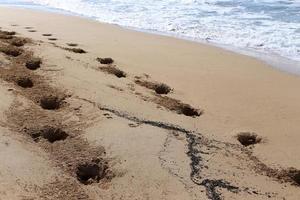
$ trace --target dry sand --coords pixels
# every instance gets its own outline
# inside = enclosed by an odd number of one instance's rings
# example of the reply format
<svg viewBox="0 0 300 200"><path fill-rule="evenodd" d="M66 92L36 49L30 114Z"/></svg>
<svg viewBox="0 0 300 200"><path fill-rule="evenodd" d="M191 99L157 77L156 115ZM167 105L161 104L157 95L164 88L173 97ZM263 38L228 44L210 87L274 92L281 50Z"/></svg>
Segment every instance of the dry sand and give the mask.
<svg viewBox="0 0 300 200"><path fill-rule="evenodd" d="M275 199L298 200L300 195L300 157L299 136L300 108L299 77L279 71L253 58L233 53L214 47L168 37L137 32L77 17L22 9L0 7L0 25L2 31L16 31L16 35L0 32L0 159L0 199L182 199ZM241 132L256 133L249 141L257 144L242 146L236 137ZM100 64L100 58L113 57L113 64ZM41 58L41 65L27 62L34 58Z"/></svg>

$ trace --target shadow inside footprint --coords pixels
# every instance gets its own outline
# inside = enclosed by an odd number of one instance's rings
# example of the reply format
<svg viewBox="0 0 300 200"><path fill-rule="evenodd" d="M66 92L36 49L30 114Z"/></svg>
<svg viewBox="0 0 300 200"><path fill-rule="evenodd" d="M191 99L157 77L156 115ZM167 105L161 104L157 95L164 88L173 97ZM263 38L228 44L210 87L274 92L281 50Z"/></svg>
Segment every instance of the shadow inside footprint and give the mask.
<svg viewBox="0 0 300 200"><path fill-rule="evenodd" d="M47 37L52 36L52 34L42 34L42 36L46 36Z"/></svg>
<svg viewBox="0 0 300 200"><path fill-rule="evenodd" d="M31 70L35 70L39 68L40 68L40 66L42 62L40 58L33 58L29 59L26 63L26 67Z"/></svg>
<svg viewBox="0 0 300 200"><path fill-rule="evenodd" d="M18 48L11 45L7 45L9 46L0 46L0 52L1 52L9 56L17 57L18 56L21 54L22 54L22 50Z"/></svg>
<svg viewBox="0 0 300 200"><path fill-rule="evenodd" d="M81 54L86 53L86 51L80 48L62 48L68 51Z"/></svg>
<svg viewBox="0 0 300 200"><path fill-rule="evenodd" d="M10 38L1 38L4 39L12 39L15 34L16 36L16 32L12 31L0 31L0 35L2 36L6 36Z"/></svg>
<svg viewBox="0 0 300 200"><path fill-rule="evenodd" d="M171 87L170 87L167 85L163 83L160 83L152 82L144 80L137 79L136 78L135 83L143 87L147 87L146 88L154 90L157 94L167 94L172 91Z"/></svg>
<svg viewBox="0 0 300 200"><path fill-rule="evenodd" d="M69 136L66 132L59 128L53 127L49 127L45 128L42 132L41 136L45 139L46 139L51 143L53 143L57 141L64 140Z"/></svg>
<svg viewBox="0 0 300 200"><path fill-rule="evenodd" d="M13 38L10 43L12 45L18 47L24 46L27 42L26 39L22 38Z"/></svg>
<svg viewBox="0 0 300 200"><path fill-rule="evenodd" d="M113 59L108 57L109 58L97 58L96 60L102 64L111 64L115 61Z"/></svg>
<svg viewBox="0 0 300 200"><path fill-rule="evenodd" d="M41 138L43 138L47 140L48 142L53 143L55 142L64 140L68 138L69 134L68 135L65 131L58 127L48 126L46 126L39 129L33 129L28 131L28 133L33 139L36 142L40 141Z"/></svg>
<svg viewBox="0 0 300 200"><path fill-rule="evenodd" d="M94 182L98 182L103 178L105 177L107 168L108 168L107 163L102 160L96 159L90 162L87 162L79 164L77 167L76 173L78 181L86 185L90 184Z"/></svg>
<svg viewBox="0 0 300 200"><path fill-rule="evenodd" d="M182 114L186 116L193 117L198 117L202 115L203 115L204 111L205 110L197 109L188 104L184 103L179 100L166 96L157 95L155 99L151 100L160 106L164 107L171 111L176 112L179 114Z"/></svg>
<svg viewBox="0 0 300 200"><path fill-rule="evenodd" d="M238 141L244 146L254 145L255 144L260 143L262 139L255 133L249 132L242 132L240 133L236 136Z"/></svg>
<svg viewBox="0 0 300 200"><path fill-rule="evenodd" d="M63 102L64 101L60 98L56 96L52 96L52 95L50 96L46 96L42 97L40 101L40 105L43 109L50 110L56 110L60 108Z"/></svg>
<svg viewBox="0 0 300 200"><path fill-rule="evenodd" d="M28 77L20 77L16 82L18 86L25 88L29 88L33 87L33 83L31 79Z"/></svg>
<svg viewBox="0 0 300 200"><path fill-rule="evenodd" d="M71 47L75 47L79 45L75 43L67 43L67 45Z"/></svg>
<svg viewBox="0 0 300 200"><path fill-rule="evenodd" d="M127 75L125 72L115 67L111 66L105 67L107 66L103 67L103 66L98 68L100 69L100 70L109 74L112 74L119 78L125 78Z"/></svg>
<svg viewBox="0 0 300 200"><path fill-rule="evenodd" d="M56 41L58 39L56 38L48 38L48 40L52 41Z"/></svg>

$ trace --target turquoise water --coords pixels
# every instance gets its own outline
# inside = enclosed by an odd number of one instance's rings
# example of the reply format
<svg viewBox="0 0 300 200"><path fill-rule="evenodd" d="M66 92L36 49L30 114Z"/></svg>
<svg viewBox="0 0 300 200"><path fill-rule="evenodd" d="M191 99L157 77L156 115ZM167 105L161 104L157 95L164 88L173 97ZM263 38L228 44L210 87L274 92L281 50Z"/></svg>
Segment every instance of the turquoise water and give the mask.
<svg viewBox="0 0 300 200"><path fill-rule="evenodd" d="M95 19L102 22L116 24L131 28L155 32L198 41L203 41L224 46L235 49L242 49L270 56L280 57L300 63L300 0L150 0L47 0L22 0L14 1L0 0L0 4L5 4L23 6L40 6L37 8L53 8Z"/></svg>

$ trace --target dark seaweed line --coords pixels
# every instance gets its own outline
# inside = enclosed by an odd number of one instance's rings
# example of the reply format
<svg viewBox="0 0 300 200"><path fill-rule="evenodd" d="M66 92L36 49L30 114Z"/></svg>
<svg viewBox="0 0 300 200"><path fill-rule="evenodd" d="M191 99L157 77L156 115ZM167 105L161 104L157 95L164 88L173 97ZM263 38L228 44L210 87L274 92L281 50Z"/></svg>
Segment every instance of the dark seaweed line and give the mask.
<svg viewBox="0 0 300 200"><path fill-rule="evenodd" d="M217 192L217 188L220 187L228 190L235 193L239 191L238 187L230 185L231 184L224 180L204 179L203 181L199 180L202 178L199 175L202 168L202 163L201 165L202 158L200 154L203 153L196 147L201 145L203 138L200 133L197 133L193 131L188 130L177 125L172 124L158 121L155 121L138 118L127 113L123 112L110 108L104 106L98 105L98 108L103 111L109 112L117 116L137 123L144 124L164 129L166 130L177 131L185 134L186 139L188 143L188 150L187 155L191 160L190 166L191 168L190 178L194 184L201 186L205 186L206 190L207 197L212 200L222 200L221 195ZM86 100L89 101L91 104L91 100Z"/></svg>
<svg viewBox="0 0 300 200"><path fill-rule="evenodd" d="M153 126L167 130L169 130L181 132L186 134L191 133L193 132L176 125L171 124L158 121L154 121L142 119L132 116L125 112L123 112L113 109L106 107L97 105L100 110L106 111L112 113L117 116L137 123L140 123Z"/></svg>

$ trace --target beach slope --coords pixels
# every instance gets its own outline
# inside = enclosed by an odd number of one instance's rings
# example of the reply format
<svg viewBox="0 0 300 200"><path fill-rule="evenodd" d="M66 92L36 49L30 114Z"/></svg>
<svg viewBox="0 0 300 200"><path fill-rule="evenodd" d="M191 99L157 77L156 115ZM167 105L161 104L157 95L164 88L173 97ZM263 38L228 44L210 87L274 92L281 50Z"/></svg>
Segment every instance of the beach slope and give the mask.
<svg viewBox="0 0 300 200"><path fill-rule="evenodd" d="M46 12L15 8L0 7L0 160L0 199L189 199L276 199L297 200L300 195L300 157L299 153L300 111L299 77L279 71L253 58L237 54L211 46L168 37L138 32L78 17Z"/></svg>

